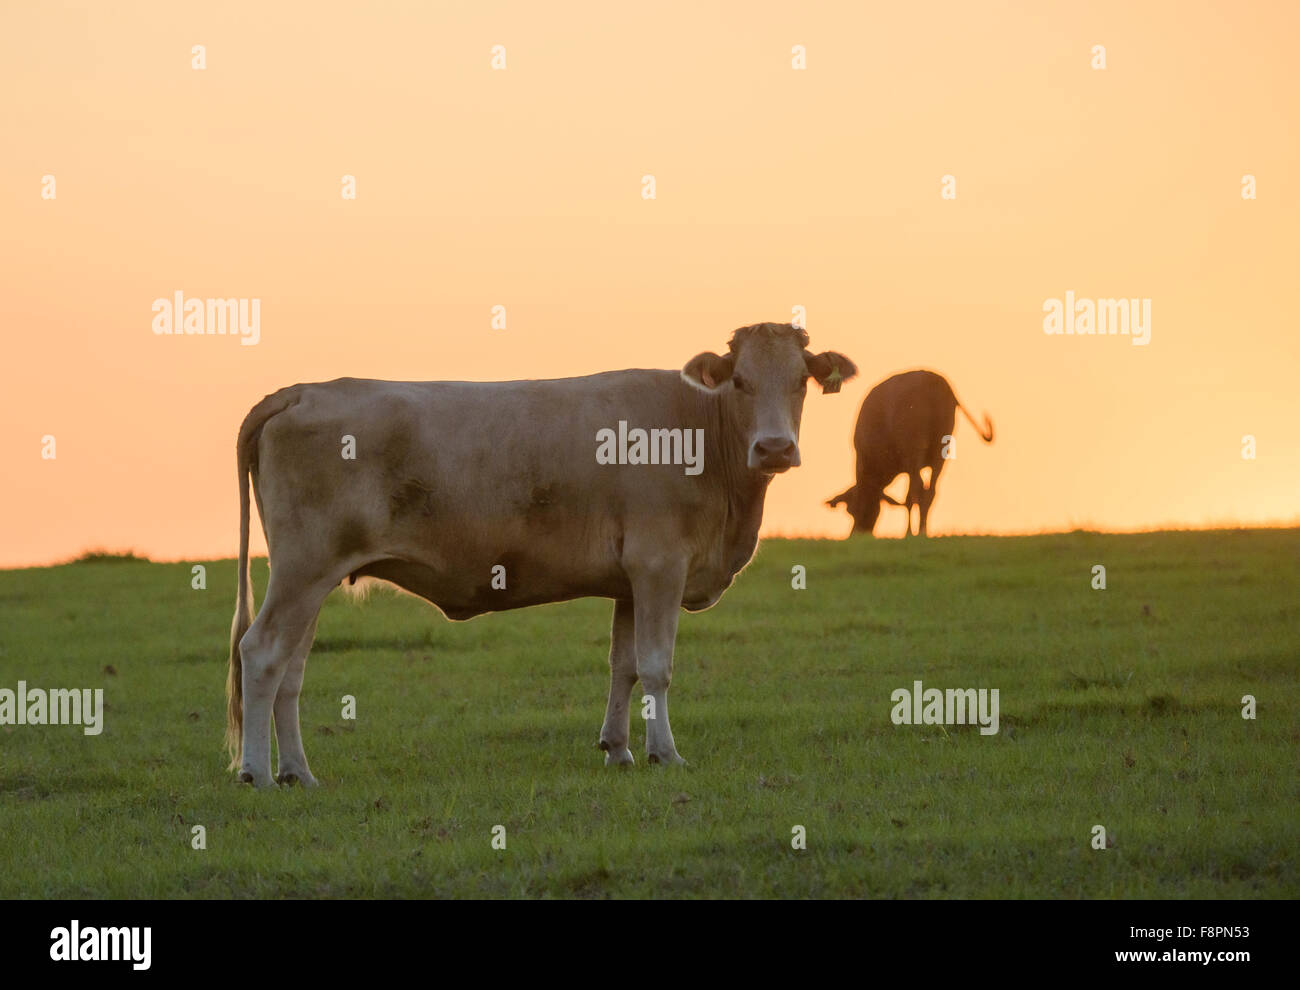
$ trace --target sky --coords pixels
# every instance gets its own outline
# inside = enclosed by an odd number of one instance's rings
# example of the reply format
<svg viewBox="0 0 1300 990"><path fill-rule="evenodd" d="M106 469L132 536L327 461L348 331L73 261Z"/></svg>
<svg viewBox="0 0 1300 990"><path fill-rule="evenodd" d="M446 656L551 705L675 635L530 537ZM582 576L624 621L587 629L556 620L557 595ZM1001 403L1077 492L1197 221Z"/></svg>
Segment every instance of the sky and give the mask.
<svg viewBox="0 0 1300 990"><path fill-rule="evenodd" d="M97 547L180 561L237 553L236 430L251 405L283 385L346 376L415 380L555 378L629 367L678 368L701 350L722 351L734 327L802 315L814 349L847 353L862 372L836 396L809 390L801 436L802 465L772 482L762 531L767 535L844 537L852 520L822 503L853 481L853 421L869 387L899 370L939 370L975 416L991 415L997 439L987 447L961 418L929 524L932 535L1300 523L1296 306L1300 157L1300 5L1292 3L684 3L66 4L9 0L0 6L0 455L0 566L42 565ZM259 339L155 334L154 300L184 297L259 299ZM1045 334L1045 305L1072 297L1150 300L1150 338ZM885 507L877 535L902 535L903 510Z"/></svg>

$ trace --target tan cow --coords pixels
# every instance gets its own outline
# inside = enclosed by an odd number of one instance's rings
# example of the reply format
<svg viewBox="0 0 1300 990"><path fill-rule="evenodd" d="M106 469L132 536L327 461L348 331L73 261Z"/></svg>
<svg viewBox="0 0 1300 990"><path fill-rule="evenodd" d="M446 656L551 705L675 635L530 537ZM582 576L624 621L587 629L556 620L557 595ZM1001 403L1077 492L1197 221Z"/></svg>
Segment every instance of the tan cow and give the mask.
<svg viewBox="0 0 1300 990"><path fill-rule="evenodd" d="M809 353L807 332L787 324L760 324L735 330L727 354L701 353L679 371L625 370L561 380L498 382L395 382L349 379L291 386L262 399L245 418L236 443L241 506L238 593L229 660L227 741L241 780L271 787L270 732L274 714L281 783L315 784L303 751L297 703L320 607L333 587L365 577L382 579L428 600L454 621L489 612L591 596L614 599L608 707L599 740L608 764L629 764L629 702L636 681L653 698L655 718L647 720L646 751L650 762L681 763L669 724L667 703L679 606L693 612L712 607L755 552L767 486L774 475L800 463L797 441L808 377L830 392L857 372L853 362L837 352ZM267 595L255 620L248 564L250 475L272 563Z"/></svg>

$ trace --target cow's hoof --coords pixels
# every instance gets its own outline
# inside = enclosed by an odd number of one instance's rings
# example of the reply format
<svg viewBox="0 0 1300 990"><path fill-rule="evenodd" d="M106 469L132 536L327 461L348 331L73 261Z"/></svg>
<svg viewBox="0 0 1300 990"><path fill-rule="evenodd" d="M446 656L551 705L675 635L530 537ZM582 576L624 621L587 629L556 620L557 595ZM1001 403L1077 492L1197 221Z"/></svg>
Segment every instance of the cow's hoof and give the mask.
<svg viewBox="0 0 1300 990"><path fill-rule="evenodd" d="M259 789L273 788L277 786L275 780L268 775L264 779L260 779L251 771L245 768L238 775L237 780L241 783L251 784Z"/></svg>
<svg viewBox="0 0 1300 990"><path fill-rule="evenodd" d="M614 745L602 738L599 743L599 748L606 753L605 760L605 766L629 766L634 765L635 761L630 751L625 744L621 746Z"/></svg>
<svg viewBox="0 0 1300 990"><path fill-rule="evenodd" d="M647 753L647 762L651 764L674 765L686 765L687 761L676 752L672 752L664 755L653 753Z"/></svg>
<svg viewBox="0 0 1300 990"><path fill-rule="evenodd" d="M298 772L292 771L283 772L277 777L277 781L280 785L287 786L292 786L296 784L300 784L305 788L313 788L319 786L317 781L309 771L304 771Z"/></svg>

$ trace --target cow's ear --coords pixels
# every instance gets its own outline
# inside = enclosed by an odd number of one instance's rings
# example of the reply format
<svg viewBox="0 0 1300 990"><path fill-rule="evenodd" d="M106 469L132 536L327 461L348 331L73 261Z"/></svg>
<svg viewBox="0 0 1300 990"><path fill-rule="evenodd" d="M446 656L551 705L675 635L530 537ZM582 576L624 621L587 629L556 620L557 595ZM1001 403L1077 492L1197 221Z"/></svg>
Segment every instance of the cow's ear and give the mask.
<svg viewBox="0 0 1300 990"><path fill-rule="evenodd" d="M711 392L730 379L734 370L734 361L732 355L720 356L711 352L703 352L690 360L680 372L683 380L694 387Z"/></svg>
<svg viewBox="0 0 1300 990"><path fill-rule="evenodd" d="M823 394L831 394L839 391L843 383L856 376L858 370L855 364L844 355L833 351L826 351L815 355L805 352L804 358L807 371L822 387Z"/></svg>
<svg viewBox="0 0 1300 990"><path fill-rule="evenodd" d="M857 497L857 488L855 484L843 492L827 500L825 504L829 507L835 508L843 504L852 511Z"/></svg>

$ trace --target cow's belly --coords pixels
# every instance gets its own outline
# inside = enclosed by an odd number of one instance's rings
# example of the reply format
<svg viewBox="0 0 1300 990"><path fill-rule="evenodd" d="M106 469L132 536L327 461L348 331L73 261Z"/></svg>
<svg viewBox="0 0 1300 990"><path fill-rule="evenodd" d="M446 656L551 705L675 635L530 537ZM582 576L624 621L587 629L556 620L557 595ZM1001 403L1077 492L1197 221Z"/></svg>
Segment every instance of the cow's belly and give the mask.
<svg viewBox="0 0 1300 990"><path fill-rule="evenodd" d="M408 558L385 558L363 565L350 575L352 581L370 577L393 584L432 603L453 620L467 619L482 614L587 597L632 598L632 584L616 559L591 560L572 550L568 556L511 551L495 555L460 556L455 560L424 561ZM715 605L729 587L743 562L734 568L712 560L690 570L680 605L693 613Z"/></svg>
<svg viewBox="0 0 1300 990"><path fill-rule="evenodd" d="M387 581L432 603L452 619L586 597L632 598L632 584L623 566L627 533L663 530L666 539L695 545L680 605L689 611L704 610L717 602L752 555L756 538L733 547L718 540L691 540L680 535L681 525L674 519L642 519L601 512L597 505L574 503L558 483L547 488L549 496L523 513L458 513L438 519L435 514L400 514L385 527L374 526L384 534L367 548L375 555L352 572L355 578L370 577ZM694 519L707 533L717 525L711 519Z"/></svg>
<svg viewBox="0 0 1300 990"><path fill-rule="evenodd" d="M585 597L625 598L631 594L630 584L618 568L605 564L580 566L576 553L565 559L514 551L490 556L463 557L434 564L412 559L385 558L365 565L353 572L353 579L368 577L386 581L429 601L455 621L478 615Z"/></svg>

